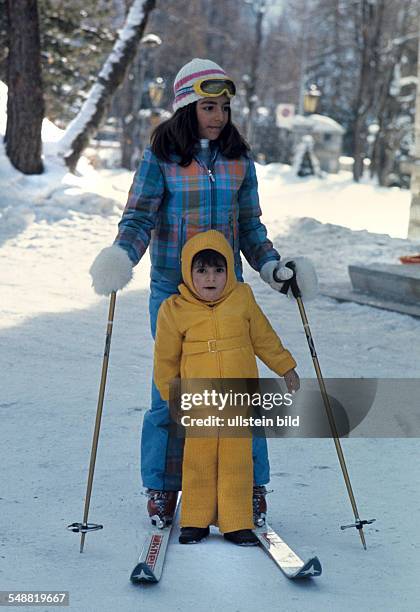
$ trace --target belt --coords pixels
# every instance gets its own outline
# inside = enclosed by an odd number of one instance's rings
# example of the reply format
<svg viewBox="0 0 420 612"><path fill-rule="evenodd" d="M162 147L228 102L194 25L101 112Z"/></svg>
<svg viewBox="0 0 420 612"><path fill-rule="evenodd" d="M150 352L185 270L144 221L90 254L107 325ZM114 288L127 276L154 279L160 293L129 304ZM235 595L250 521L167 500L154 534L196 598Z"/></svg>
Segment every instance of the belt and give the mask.
<svg viewBox="0 0 420 612"><path fill-rule="evenodd" d="M210 353L239 348L251 347L249 336L241 336L222 339L213 339L205 341L189 341L183 342L182 351L184 355L191 355L210 352Z"/></svg>

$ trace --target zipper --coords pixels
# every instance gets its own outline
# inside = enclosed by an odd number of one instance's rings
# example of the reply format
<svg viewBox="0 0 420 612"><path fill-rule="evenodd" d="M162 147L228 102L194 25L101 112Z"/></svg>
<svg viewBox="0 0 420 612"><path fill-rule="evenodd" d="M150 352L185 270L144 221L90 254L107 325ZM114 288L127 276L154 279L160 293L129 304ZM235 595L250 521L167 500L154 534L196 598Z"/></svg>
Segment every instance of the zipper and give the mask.
<svg viewBox="0 0 420 612"><path fill-rule="evenodd" d="M218 328L216 316L214 310L214 306L211 310L212 316L214 322L215 336L216 340L217 340L219 336L218 332ZM222 377L222 372L221 361L219 351L216 350L216 356L218 368L219 369L220 377Z"/></svg>
<svg viewBox="0 0 420 612"><path fill-rule="evenodd" d="M235 226L237 229L235 209L234 212L229 214L229 223L230 231L232 238L232 247L234 255L234 262L235 270L238 263L238 259L240 259L240 250L238 238L238 234L235 230Z"/></svg>
<svg viewBox="0 0 420 612"><path fill-rule="evenodd" d="M229 223L230 233L232 241L232 249L234 253L234 257L236 255L235 246L236 248L235 241L235 234L234 229L233 216L231 212L229 215Z"/></svg>
<svg viewBox="0 0 420 612"><path fill-rule="evenodd" d="M215 208L216 204L215 191L215 182L214 169L215 163L217 156L218 152L216 149L216 152L212 159L211 158L210 166L208 169L209 179L210 177L211 197L210 225L212 230L215 226Z"/></svg>
<svg viewBox="0 0 420 612"><path fill-rule="evenodd" d="M181 263L181 255L183 243L183 233L185 222L185 221L184 217L181 217L181 221L179 225L178 236L178 255L179 263Z"/></svg>
<svg viewBox="0 0 420 612"><path fill-rule="evenodd" d="M215 179L210 169L209 170L209 175L211 179L210 185L211 189L211 199L210 220L210 228L212 229L216 226L215 219L215 208L216 204L215 191Z"/></svg>
<svg viewBox="0 0 420 612"><path fill-rule="evenodd" d="M210 207L211 205L210 214L210 229L213 229L215 225L215 211L214 213L216 203L215 194L215 184L216 180L214 170L215 163L218 153L217 149L210 162L210 166L208 168L198 157L194 156L194 158L200 166L200 167L204 169L206 173L209 178L210 184L210 193L211 195L210 200Z"/></svg>

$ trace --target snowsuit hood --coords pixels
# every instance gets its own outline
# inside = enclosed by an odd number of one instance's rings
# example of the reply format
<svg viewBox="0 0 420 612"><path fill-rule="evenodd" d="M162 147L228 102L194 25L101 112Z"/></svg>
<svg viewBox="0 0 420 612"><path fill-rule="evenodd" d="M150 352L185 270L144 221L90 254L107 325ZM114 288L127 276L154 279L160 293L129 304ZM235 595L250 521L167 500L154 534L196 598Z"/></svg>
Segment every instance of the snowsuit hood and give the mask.
<svg viewBox="0 0 420 612"><path fill-rule="evenodd" d="M226 299L232 292L238 284L234 269L234 258L232 249L225 237L218 231L214 230L210 230L205 232L197 234L187 241L182 249L181 256L182 273L183 283L178 287L181 294L186 300L207 304L210 306L217 304ZM225 287L220 298L214 301L209 301L203 300L195 290L192 278L192 262L195 255L199 252L206 249L211 249L223 255L227 263L227 275Z"/></svg>

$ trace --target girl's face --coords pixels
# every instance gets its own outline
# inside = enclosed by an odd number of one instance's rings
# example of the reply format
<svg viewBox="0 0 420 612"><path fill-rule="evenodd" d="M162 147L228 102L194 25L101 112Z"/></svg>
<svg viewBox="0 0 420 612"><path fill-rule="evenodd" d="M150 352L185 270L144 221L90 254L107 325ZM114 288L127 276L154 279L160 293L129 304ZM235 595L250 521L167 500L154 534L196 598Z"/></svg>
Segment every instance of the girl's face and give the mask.
<svg viewBox="0 0 420 612"><path fill-rule="evenodd" d="M229 110L230 106L229 99L226 95L220 95L222 96L201 99L197 102L196 109L198 124L199 138L213 140L217 139L229 120Z"/></svg>
<svg viewBox="0 0 420 612"><path fill-rule="evenodd" d="M192 280L196 291L203 300L208 301L213 301L220 298L226 285L227 275L226 267L222 264L217 266L202 265L199 261L194 264L192 271Z"/></svg>

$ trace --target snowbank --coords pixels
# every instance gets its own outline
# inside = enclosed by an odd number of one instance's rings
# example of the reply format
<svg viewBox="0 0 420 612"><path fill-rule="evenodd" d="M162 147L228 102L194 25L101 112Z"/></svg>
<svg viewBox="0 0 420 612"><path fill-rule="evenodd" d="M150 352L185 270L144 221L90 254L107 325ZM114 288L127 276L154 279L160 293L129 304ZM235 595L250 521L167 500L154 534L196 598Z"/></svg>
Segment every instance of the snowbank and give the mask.
<svg viewBox="0 0 420 612"><path fill-rule="evenodd" d="M48 119L44 119L42 128L44 171L41 175L24 175L13 167L5 153L3 138L6 129L7 87L0 81L0 154L0 188L2 196L0 202L0 241L15 235L33 222L52 222L75 214L88 215L96 214L105 215L116 211L117 203L115 199L101 195L100 177L94 171L86 159L82 158L78 166L78 176L69 173L64 163L57 155L57 145L63 132Z"/></svg>

